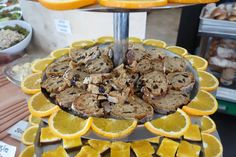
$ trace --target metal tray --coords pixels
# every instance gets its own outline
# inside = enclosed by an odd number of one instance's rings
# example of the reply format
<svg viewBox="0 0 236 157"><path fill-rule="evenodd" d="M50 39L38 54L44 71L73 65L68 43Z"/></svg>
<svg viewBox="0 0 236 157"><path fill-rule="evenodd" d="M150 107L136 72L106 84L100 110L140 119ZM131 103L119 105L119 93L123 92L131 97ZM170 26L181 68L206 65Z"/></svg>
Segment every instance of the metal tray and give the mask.
<svg viewBox="0 0 236 157"><path fill-rule="evenodd" d="M41 144L40 141L41 128L49 126L45 122L41 121L36 137L34 144L35 146L35 151L36 157L41 157L43 153L44 152L55 149L59 146L62 145L62 141L51 143L45 144ZM80 150L81 146L80 147L74 148L70 150L66 150L70 157L74 157ZM191 120L193 124L197 124L200 125L200 118L202 117L191 117ZM101 154L102 157L109 157L110 155L110 150L108 150ZM203 150L202 142L195 142L187 140L185 140L193 144L196 144L202 147L202 149L201 150ZM82 142L84 146L87 142L88 138L84 137L82 137ZM159 144L152 144L153 148L154 146L155 152L159 148ZM220 140L219 134L218 134L217 130L213 133L212 134ZM130 157L136 157L134 152L131 149L130 153ZM178 139L174 140L178 142L179 142L184 139L182 138ZM204 157L203 152L201 151L200 156L200 157ZM157 157L157 156L154 152L153 157ZM160 142L161 144L161 140L164 138L162 137L161 136ZM125 142L133 142L128 140L128 141ZM155 137L156 137L156 135L152 136ZM116 140L114 141L118 141L120 140Z"/></svg>
<svg viewBox="0 0 236 157"><path fill-rule="evenodd" d="M227 38L227 37L235 39L236 37L236 22L235 22L224 20L209 19L204 17L205 11L206 13L206 8L204 7L201 12L200 16L199 33L204 35L210 34L208 35L223 37L223 38ZM229 2L228 4L230 4Z"/></svg>
<svg viewBox="0 0 236 157"><path fill-rule="evenodd" d="M150 132L145 128L143 124L141 124L137 126L137 127L130 135L124 138L120 139L115 139L113 140L130 141L141 140L143 139L155 137L155 135ZM192 100L197 94L199 90L199 80L197 72L192 66L190 62L186 60L187 67L187 71L189 71L192 73L193 73L195 79L195 83L193 87L192 91L190 91L190 99ZM50 95L46 90L41 88L42 93L54 104L58 105L61 109L67 112L76 116L81 116L77 114L74 111L63 108L59 105L57 104L56 100L50 97L49 95ZM84 138L91 139L112 140L100 136L96 134L92 131L90 131L85 135L83 136ZM168 56L177 57L182 57L180 56L175 54L165 49L159 48L157 48ZM154 113L153 120L164 115L158 113ZM43 82L46 78L46 75L44 74L42 80ZM145 48L149 49L150 48L154 48L151 46L145 46ZM103 44L99 46L106 46ZM80 117L83 118L85 117Z"/></svg>

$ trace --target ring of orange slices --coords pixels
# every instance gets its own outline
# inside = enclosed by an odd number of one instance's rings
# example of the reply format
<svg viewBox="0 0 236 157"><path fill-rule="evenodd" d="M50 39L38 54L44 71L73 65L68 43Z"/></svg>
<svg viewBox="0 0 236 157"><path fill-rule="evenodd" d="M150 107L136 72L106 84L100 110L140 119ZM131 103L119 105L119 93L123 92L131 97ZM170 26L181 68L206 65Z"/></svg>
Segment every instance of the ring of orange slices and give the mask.
<svg viewBox="0 0 236 157"><path fill-rule="evenodd" d="M109 119L89 118L86 120L84 120L60 110L58 106L55 106L48 101L46 99L38 89L28 93L24 86L27 82L22 81L22 90L29 94L35 94L29 99L28 103L29 109L32 114L30 120L32 124L32 116L37 117L49 117L49 127L54 134L61 138L66 140L77 137L82 136L87 133L87 131L91 129L97 134L103 136L107 138L118 138L122 137L127 136L135 129L137 125L137 121L129 121L123 120L129 123L123 127L120 127L120 130L107 129L111 126L117 125L120 126L123 122L120 123L119 120L114 119L109 121ZM149 131L155 134L160 136L164 136L172 138L178 138L184 135L191 123L190 119L188 114L200 116L213 114L217 109L217 102L213 95L205 91L205 88L201 88L201 89L195 99L192 100L189 104L178 110L173 114L147 122L144 125ZM57 51L53 51L50 56L53 58L47 58L48 62L44 59L40 60L33 64L34 69L35 69L37 62L43 61L39 64L44 70L51 60L52 60L70 52L70 49L74 47L81 48L99 43L113 42L113 37L102 37L97 40L75 41L77 42L72 43L70 48L62 49L58 49ZM166 43L160 40L142 40L138 38L132 37L129 42L135 42L139 43L142 42L145 44L165 48L172 50L176 53L183 56L188 56L192 58L195 58L187 54L187 51L182 48L174 46L170 46L166 47ZM161 124L171 118L175 114L183 118L179 121L183 121L183 126L177 131L173 131L169 132L165 130ZM73 132L70 131L76 128L71 128L68 130L63 130L58 124L58 120L61 116L69 118L65 122L60 124L65 124L64 128L68 127L66 124L73 119L77 119L77 123L82 125L83 127ZM206 72L206 70L207 63L204 68L200 68L200 72L205 73L208 77L212 76ZM212 127L205 131L207 132L211 132L215 130L215 126L213 122ZM216 89L218 85L216 81L215 85L213 82L214 87L207 87L210 89ZM42 75L41 70L33 70L36 72L40 71L40 73L35 73L31 75ZM199 65L196 65L199 62L194 62L196 67ZM46 66L41 65L45 61ZM108 124L105 128L102 124ZM209 104L205 107L204 109L204 104ZM196 58L201 60L200 56ZM40 105L36 103L40 101ZM215 77L210 81L215 80ZM208 102L204 102L205 99ZM165 123L172 124L167 122Z"/></svg>

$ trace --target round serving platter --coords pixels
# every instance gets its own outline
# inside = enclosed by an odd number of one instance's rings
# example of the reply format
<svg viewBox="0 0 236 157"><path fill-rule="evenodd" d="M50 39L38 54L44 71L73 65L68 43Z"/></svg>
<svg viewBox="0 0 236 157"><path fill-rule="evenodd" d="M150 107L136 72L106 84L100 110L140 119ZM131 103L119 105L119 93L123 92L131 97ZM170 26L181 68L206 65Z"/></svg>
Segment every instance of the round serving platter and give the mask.
<svg viewBox="0 0 236 157"><path fill-rule="evenodd" d="M81 137L88 139L92 139L109 140L131 141L140 140L154 137L157 136L153 134L145 128L143 124L139 124L136 128L131 134L124 138L118 139L109 139L98 135L91 130ZM191 72L194 76L195 81L194 84L193 88L190 92L190 100L192 100L197 94L199 90L199 80L197 71L194 69L189 61L185 60L187 66L186 71L187 71ZM78 116L82 118L86 118L85 117L81 117L81 115L78 115L75 111L61 107L56 101L56 100L50 97L50 93L45 90L46 89L41 88L42 93L54 104L58 105L61 109L73 115ZM162 52L166 55L172 57L182 57L180 56L175 54L165 49L155 47L155 48ZM166 115L160 114L155 112L153 118L154 119L164 116ZM154 47L152 46L145 46L147 45L143 46L147 49L149 49L154 48ZM42 82L46 80L46 74L44 73L43 75ZM99 47L103 47L107 45L105 44L100 44ZM47 119L43 119L45 120L43 121L47 123Z"/></svg>

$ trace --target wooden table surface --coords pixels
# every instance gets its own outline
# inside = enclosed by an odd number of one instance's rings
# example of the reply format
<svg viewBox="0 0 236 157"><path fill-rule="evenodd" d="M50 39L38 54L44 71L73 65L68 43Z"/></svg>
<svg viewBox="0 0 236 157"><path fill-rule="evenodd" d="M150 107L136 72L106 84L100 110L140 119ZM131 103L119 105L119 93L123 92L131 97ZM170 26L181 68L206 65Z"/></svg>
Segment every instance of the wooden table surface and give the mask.
<svg viewBox="0 0 236 157"><path fill-rule="evenodd" d="M0 69L0 141L2 141L6 143L17 147L17 151L15 156L18 157L20 150L19 151L20 143L20 142L10 137L10 136L7 132L8 129L19 121L22 120L27 120L30 113L29 112L27 106L26 99L26 95L20 90L21 89L6 79L4 75L2 74L2 70L3 66L1 64Z"/></svg>

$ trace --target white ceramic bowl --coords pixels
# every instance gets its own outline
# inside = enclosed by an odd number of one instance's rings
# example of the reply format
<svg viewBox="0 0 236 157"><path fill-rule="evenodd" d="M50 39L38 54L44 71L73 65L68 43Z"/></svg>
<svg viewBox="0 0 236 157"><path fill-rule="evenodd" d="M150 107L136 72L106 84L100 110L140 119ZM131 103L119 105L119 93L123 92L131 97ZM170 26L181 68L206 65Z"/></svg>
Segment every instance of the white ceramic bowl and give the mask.
<svg viewBox="0 0 236 157"><path fill-rule="evenodd" d="M0 50L0 55L15 55L21 53L29 44L31 40L32 36L32 29L31 25L24 21L18 20L10 20L12 21L8 21L0 22L0 28L2 28L6 26L13 26L13 27L17 25L21 26L21 27L26 29L29 33L25 38L26 39L24 39L18 43L6 49L2 50Z"/></svg>

